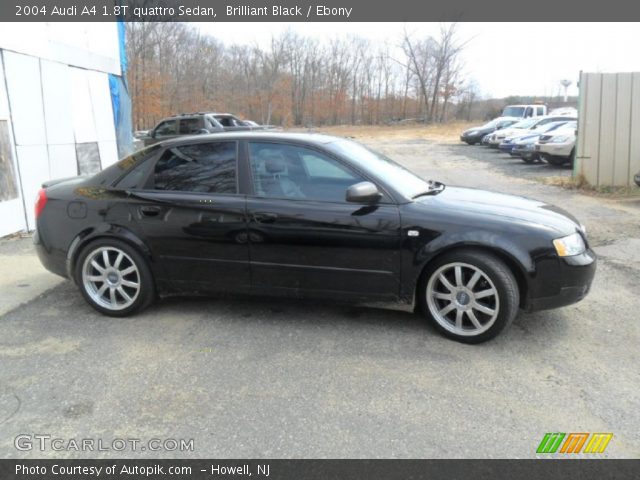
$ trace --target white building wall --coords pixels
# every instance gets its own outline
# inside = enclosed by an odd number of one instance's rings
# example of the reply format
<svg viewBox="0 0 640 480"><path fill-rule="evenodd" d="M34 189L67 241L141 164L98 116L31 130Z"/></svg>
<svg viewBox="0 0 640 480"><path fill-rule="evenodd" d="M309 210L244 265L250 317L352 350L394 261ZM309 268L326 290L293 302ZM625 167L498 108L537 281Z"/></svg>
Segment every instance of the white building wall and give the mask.
<svg viewBox="0 0 640 480"><path fill-rule="evenodd" d="M81 68L119 75L121 74L117 24L113 22L98 23L58 22L53 23L37 22L18 22L14 23L0 22L0 49L8 50Z"/></svg>
<svg viewBox="0 0 640 480"><path fill-rule="evenodd" d="M19 186L20 180L13 136L13 132L8 99L6 92L4 71L2 58L0 55L0 236L26 229L26 220L23 201Z"/></svg>
<svg viewBox="0 0 640 480"><path fill-rule="evenodd" d="M640 171L640 72L632 73L580 73L580 99L575 172L584 176L590 184L598 186L634 186L633 176Z"/></svg>
<svg viewBox="0 0 640 480"><path fill-rule="evenodd" d="M0 123L3 118L9 120L11 134L9 150L14 152L15 174L21 195L18 199L0 200L0 236L26 229L34 230L33 202L42 182L51 179L92 173L118 161L115 127L107 73L120 74L119 47L116 23L92 24L4 24L0 25L0 57L3 67L0 71Z"/></svg>

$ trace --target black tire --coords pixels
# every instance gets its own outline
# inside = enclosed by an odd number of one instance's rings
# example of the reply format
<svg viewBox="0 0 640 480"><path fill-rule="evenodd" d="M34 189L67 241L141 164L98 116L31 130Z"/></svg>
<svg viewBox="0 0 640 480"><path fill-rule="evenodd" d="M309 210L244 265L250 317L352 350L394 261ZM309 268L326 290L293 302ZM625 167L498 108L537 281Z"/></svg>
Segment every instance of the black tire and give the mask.
<svg viewBox="0 0 640 480"><path fill-rule="evenodd" d="M467 141L465 142L469 145L473 145L472 146L476 144L478 142L472 141Z"/></svg>
<svg viewBox="0 0 640 480"><path fill-rule="evenodd" d="M521 156L521 159L524 163L531 164L535 162L535 158L533 157L526 158Z"/></svg>
<svg viewBox="0 0 640 480"><path fill-rule="evenodd" d="M549 156L545 158L548 162L548 163L554 166L559 167L563 166L563 165L569 161L565 158L563 157L553 156Z"/></svg>
<svg viewBox="0 0 640 480"><path fill-rule="evenodd" d="M151 305L156 297L154 279L146 260L136 249L126 242L110 238L102 238L91 242L82 249L76 259L74 271L74 278L83 296L89 305L102 314L114 317L125 317L141 311ZM117 309L106 308L98 303L92 296L90 283L84 281L83 270L88 257L95 254L97 250L106 248L110 249L111 259L119 251L124 253L124 266L136 265L135 278L139 286L136 294L133 298L131 304L123 308ZM121 300L125 300L123 296L116 294ZM128 278L122 275L122 279ZM130 295L131 290L127 290ZM93 292L94 297L97 292Z"/></svg>
<svg viewBox="0 0 640 480"><path fill-rule="evenodd" d="M519 309L520 295L518 285L513 273L507 265L498 257L485 251L470 249L456 250L439 257L427 266L418 284L417 297L417 304L420 312L442 335L462 343L473 344L481 343L492 339L509 326L517 314ZM443 268L458 263L470 265L482 271L493 284L497 293L496 303L497 309L497 316L489 328L479 334L458 334L447 329L433 316L429 305L427 289L431 279Z"/></svg>

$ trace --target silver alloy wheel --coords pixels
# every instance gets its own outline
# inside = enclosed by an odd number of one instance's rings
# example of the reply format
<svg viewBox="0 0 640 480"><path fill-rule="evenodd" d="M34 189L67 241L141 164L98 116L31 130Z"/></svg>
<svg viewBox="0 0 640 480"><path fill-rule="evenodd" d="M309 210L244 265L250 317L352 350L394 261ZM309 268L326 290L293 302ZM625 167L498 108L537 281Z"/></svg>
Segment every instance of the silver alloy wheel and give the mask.
<svg viewBox="0 0 640 480"><path fill-rule="evenodd" d="M500 305L498 291L488 275L479 268L469 264L457 262L443 265L432 274L427 284L426 293L427 304L431 314L438 324L450 332L462 336L475 336L487 331L495 322L498 316Z"/></svg>
<svg viewBox="0 0 640 480"><path fill-rule="evenodd" d="M85 259L82 270L82 277L83 287L89 296L97 305L110 310L122 310L132 305L139 295L141 279L138 268L132 259L128 254L116 247L105 246L93 250Z"/></svg>

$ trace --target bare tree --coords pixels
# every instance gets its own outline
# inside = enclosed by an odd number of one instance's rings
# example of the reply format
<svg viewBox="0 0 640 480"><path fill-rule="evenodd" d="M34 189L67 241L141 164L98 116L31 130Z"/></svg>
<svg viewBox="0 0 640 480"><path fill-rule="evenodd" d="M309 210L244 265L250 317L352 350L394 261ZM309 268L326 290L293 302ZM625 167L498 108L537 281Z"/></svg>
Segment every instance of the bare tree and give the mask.
<svg viewBox="0 0 640 480"><path fill-rule="evenodd" d="M226 44L201 32L189 24L170 22L126 23L128 64L128 77L133 104L133 124L136 129L149 128L164 116L193 111L231 111L243 116L267 123L286 125L313 125L347 123L382 123L416 114L426 121L446 121L460 102L472 103L476 99L468 93L469 82L464 81L459 53L465 45L457 41L455 25L443 26L437 39L427 36L419 37L406 32L398 49L354 36L336 37L325 43L288 30L272 38L269 46ZM393 58L393 52L400 53L400 58Z"/></svg>

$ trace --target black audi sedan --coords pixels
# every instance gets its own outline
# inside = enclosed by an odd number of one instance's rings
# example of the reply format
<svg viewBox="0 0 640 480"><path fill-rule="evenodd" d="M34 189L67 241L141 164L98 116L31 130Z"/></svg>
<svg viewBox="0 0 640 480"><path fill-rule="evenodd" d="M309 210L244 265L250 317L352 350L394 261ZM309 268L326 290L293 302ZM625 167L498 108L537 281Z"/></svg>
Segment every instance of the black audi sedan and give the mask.
<svg viewBox="0 0 640 480"><path fill-rule="evenodd" d="M579 301L588 293L596 268L596 259L587 242L585 230L569 213L543 202L481 190L454 187L425 180L381 154L349 140L314 134L238 133L186 137L149 146L93 176L46 182L36 200L37 231L34 240L44 267L75 282L89 305L106 315L125 316L147 307L159 296L224 292L313 297L345 301L409 302L444 335L468 344L489 340L511 323L520 308L528 311L558 307Z"/></svg>

